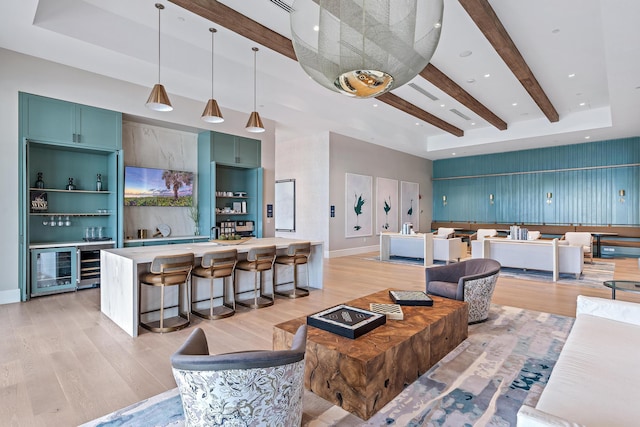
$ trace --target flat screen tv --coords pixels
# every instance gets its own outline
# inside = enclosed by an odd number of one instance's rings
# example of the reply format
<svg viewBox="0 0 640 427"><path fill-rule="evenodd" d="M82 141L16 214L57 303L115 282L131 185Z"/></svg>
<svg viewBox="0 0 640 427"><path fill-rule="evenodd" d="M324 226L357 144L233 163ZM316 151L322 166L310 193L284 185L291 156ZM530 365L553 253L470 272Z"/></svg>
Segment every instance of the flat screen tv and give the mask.
<svg viewBox="0 0 640 427"><path fill-rule="evenodd" d="M193 184L194 172L189 172L163 169L145 168L133 166L125 166L124 202L124 206L165 206L169 207L173 206L184 207L192 206L193 202Z"/></svg>

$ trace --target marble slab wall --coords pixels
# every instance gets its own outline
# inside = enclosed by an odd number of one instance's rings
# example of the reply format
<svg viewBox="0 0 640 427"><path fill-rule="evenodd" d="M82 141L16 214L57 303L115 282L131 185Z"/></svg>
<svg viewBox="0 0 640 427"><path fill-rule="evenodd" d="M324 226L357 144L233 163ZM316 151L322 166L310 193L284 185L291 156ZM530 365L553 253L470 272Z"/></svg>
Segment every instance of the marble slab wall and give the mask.
<svg viewBox="0 0 640 427"><path fill-rule="evenodd" d="M194 202L197 192L197 133L176 130L140 123L125 121L123 125L123 146L125 166L133 166L194 172ZM190 236L194 234L194 223L190 216L189 208L183 207L138 207L124 206L124 224L125 238L137 238L137 229L146 229L149 238L153 236L159 224L168 224L171 229L171 236Z"/></svg>

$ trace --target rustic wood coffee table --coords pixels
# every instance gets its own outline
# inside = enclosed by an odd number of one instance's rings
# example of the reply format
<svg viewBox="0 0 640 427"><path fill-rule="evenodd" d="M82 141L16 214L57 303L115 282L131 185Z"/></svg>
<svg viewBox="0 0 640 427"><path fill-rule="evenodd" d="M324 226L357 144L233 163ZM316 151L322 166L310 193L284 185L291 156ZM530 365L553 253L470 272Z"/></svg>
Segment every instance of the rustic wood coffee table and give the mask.
<svg viewBox="0 0 640 427"><path fill-rule="evenodd" d="M468 335L468 308L465 302L432 296L434 302L433 306L402 306L405 320L389 320L383 325L353 340L315 327L308 327L305 369L305 387L318 395L363 419L368 419L464 340ZM273 350L289 349L292 339L298 327L306 322L306 315L274 326L273 339ZM351 306L369 310L369 303L392 303L386 290L347 302Z"/></svg>

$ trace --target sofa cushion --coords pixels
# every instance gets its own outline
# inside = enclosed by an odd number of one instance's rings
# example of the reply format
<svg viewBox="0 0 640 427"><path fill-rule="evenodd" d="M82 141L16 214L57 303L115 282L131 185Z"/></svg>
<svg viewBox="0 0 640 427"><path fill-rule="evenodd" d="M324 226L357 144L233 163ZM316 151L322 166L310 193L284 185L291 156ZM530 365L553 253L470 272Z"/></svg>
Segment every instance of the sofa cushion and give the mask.
<svg viewBox="0 0 640 427"><path fill-rule="evenodd" d="M640 340L640 326L588 314L579 313L548 382L537 404L536 409L582 424L597 426L624 426L636 423L640 418L640 405L636 404L637 384L637 344Z"/></svg>

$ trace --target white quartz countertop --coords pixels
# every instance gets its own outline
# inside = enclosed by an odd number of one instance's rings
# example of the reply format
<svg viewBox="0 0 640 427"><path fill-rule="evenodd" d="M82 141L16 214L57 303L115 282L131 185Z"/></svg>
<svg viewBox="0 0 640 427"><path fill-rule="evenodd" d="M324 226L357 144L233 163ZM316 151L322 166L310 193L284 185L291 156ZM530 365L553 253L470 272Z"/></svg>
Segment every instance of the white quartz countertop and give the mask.
<svg viewBox="0 0 640 427"><path fill-rule="evenodd" d="M116 255L132 260L136 263L142 263L151 262L155 256L162 255L162 256L186 253L194 253L195 257L201 257L204 253L214 251L221 251L232 248L237 249L239 253L246 253L253 247L276 245L277 249L285 249L289 244L304 241L300 239L292 239L276 237L270 238L254 238L241 244L233 245L221 245L211 242L200 242L165 245L132 247L113 249L107 249L103 251L109 253ZM323 242L313 242L312 240L311 245L321 245Z"/></svg>

